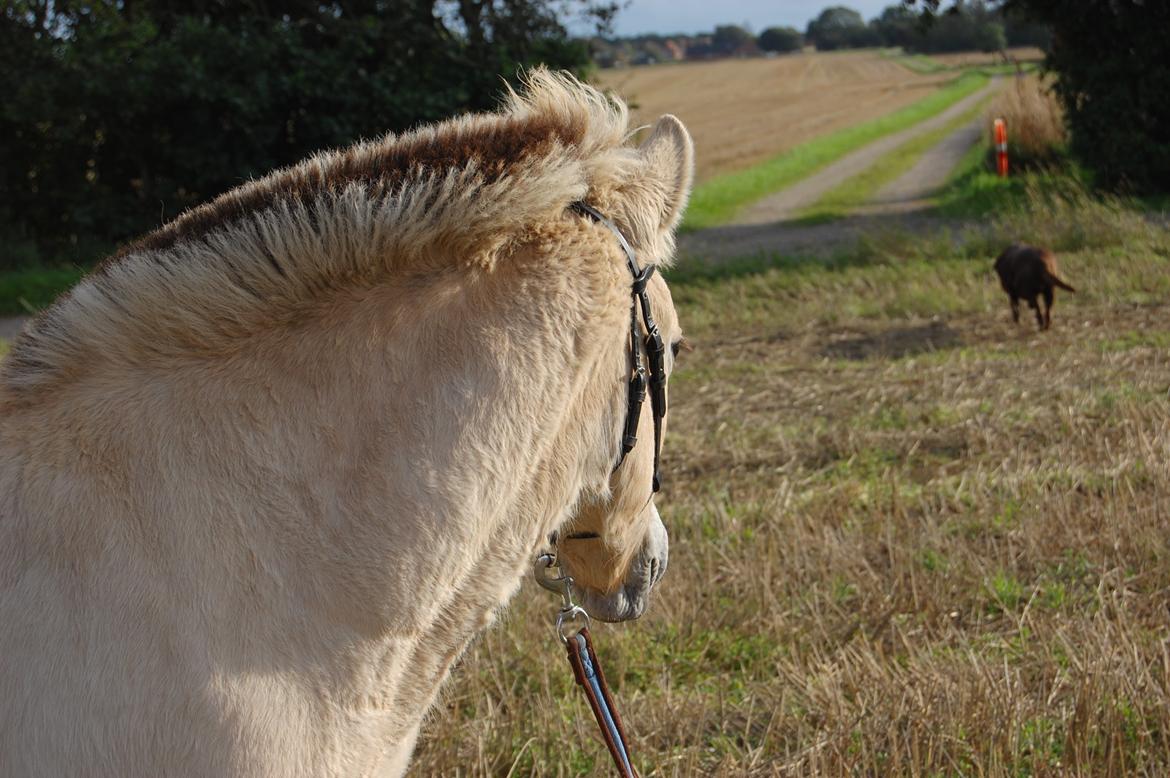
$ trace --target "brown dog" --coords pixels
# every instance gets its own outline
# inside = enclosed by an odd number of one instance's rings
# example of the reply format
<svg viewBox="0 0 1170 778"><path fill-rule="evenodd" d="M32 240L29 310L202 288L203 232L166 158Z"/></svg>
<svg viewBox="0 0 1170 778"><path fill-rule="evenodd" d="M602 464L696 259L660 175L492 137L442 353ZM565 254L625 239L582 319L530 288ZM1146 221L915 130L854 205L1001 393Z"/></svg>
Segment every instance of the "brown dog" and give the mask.
<svg viewBox="0 0 1170 778"><path fill-rule="evenodd" d="M1010 298L1013 321L1019 322L1019 299L1024 299L1035 312L1041 331L1051 327L1051 310L1054 299L1054 288L1059 287L1070 292L1077 291L1058 276L1057 264L1054 254L1046 249L1018 244L1013 244L1004 250L996 260L994 268L999 276L1002 286ZM1043 312L1038 303L1038 296L1043 298L1044 307Z"/></svg>

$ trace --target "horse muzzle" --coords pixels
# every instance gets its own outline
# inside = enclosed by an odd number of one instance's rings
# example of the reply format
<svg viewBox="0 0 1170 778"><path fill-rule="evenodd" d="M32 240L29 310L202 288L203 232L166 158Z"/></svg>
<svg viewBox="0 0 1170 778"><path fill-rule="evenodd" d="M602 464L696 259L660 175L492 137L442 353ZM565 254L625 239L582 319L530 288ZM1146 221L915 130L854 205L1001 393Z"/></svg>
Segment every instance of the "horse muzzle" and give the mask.
<svg viewBox="0 0 1170 778"><path fill-rule="evenodd" d="M591 617L607 622L627 621L640 617L647 608L651 591L664 575L668 564L669 550L669 540L667 531L655 506L651 505L652 514L649 528L641 549L631 564L625 580L614 592L602 593L585 587L577 591L580 596L581 604Z"/></svg>

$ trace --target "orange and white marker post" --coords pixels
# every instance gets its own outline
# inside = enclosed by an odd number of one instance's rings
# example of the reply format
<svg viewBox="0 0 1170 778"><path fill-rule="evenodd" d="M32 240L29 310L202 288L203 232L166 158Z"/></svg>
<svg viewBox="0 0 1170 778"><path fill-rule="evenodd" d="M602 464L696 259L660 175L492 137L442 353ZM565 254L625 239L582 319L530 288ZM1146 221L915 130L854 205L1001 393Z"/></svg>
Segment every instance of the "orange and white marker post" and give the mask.
<svg viewBox="0 0 1170 778"><path fill-rule="evenodd" d="M1002 178L1007 177L1008 173L1008 162L1007 139L1006 125L1003 119L998 118L994 120L994 133L996 149L997 169L998 175Z"/></svg>

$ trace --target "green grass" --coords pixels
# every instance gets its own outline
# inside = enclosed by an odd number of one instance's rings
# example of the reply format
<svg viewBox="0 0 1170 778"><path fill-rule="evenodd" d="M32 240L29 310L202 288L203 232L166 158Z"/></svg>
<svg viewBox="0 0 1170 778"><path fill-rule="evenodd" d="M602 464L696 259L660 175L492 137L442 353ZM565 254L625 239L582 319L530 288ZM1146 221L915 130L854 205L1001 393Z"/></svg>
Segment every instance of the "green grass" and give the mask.
<svg viewBox="0 0 1170 778"><path fill-rule="evenodd" d="M984 73L966 72L936 92L906 107L885 116L844 129L799 145L772 159L750 169L717 177L695 188L683 226L684 230L700 229L728 221L743 206L790 185L843 156L877 139L906 128L937 114L956 102L982 88L989 80Z"/></svg>
<svg viewBox="0 0 1170 778"><path fill-rule="evenodd" d="M985 99L973 108L940 127L913 138L882 157L868 169L825 194L822 198L799 214L801 220L813 222L828 221L846 216L853 210L869 202L885 186L913 167L928 151L955 131L975 120L984 109L989 100Z"/></svg>
<svg viewBox="0 0 1170 778"><path fill-rule="evenodd" d="M936 210L941 215L957 218L977 218L1007 208L1019 207L1027 198L1027 179L1019 174L1002 179L989 165L989 149L984 141L969 149L949 177L947 182L936 199Z"/></svg>
<svg viewBox="0 0 1170 778"><path fill-rule="evenodd" d="M971 148L956 167L935 199L935 211L938 215L959 219L975 220L991 215L1019 212L1027 209L1031 200L1042 199L1064 214L1092 199L1087 192L1091 189L1090 176L1067 157L1061 159L1058 166L1048 170L1017 171L1002 179L990 166L988 148L984 142ZM1097 203L1112 203L1132 210L1157 211L1156 203L1111 199L1106 198Z"/></svg>
<svg viewBox="0 0 1170 778"><path fill-rule="evenodd" d="M1021 170L1019 166L1013 167L1008 177L1000 178L993 168L994 162L986 137L982 142L969 149L951 174L936 198L936 212L940 215L961 219L977 219L992 214L1016 210L1026 207L1030 198L1040 193L1045 197L1084 200L1086 191L1092 188L1091 174L1080 166L1062 149L1048 166ZM1140 202L1134 201L1130 205L1141 210L1152 212L1165 209L1166 201L1159 198L1148 198Z"/></svg>
<svg viewBox="0 0 1170 778"><path fill-rule="evenodd" d="M77 283L86 271L79 268L37 268L0 273L0 315L19 315L33 313L45 307L59 295Z"/></svg>
<svg viewBox="0 0 1170 778"><path fill-rule="evenodd" d="M688 307L687 331L719 327L788 331L805 325L836 326L859 317L919 318L948 315L969 315L998 308L1003 301L998 285L990 282L990 262L1009 241L1025 240L1050 247L1062 255L1062 267L1071 281L1081 289L1078 300L1097 293L1109 294L1132 305L1145 305L1170 296L1170 273L1166 273L1165 233L1156 239L1146 214L1129 201L1089 195L1074 179L1032 176L1023 183L1023 194L994 211L992 216L957 226L947 225L934 233L915 233L902 229L866 236L855 246L844 246L830 257L766 253L713 264L689 259L666 272L677 304ZM1064 252L1077 252L1092 260L1091 267L1082 269ZM1082 288L1089 269L1094 273L1090 288ZM1135 279L1143 280L1139 287L1129 283Z"/></svg>

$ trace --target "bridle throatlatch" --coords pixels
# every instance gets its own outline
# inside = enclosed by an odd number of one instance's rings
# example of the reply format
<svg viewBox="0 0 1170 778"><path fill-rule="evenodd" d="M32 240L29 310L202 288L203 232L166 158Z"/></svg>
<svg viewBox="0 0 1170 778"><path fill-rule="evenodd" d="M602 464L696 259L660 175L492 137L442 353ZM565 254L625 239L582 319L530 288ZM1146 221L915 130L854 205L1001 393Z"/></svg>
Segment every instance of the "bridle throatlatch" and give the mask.
<svg viewBox="0 0 1170 778"><path fill-rule="evenodd" d="M587 203L578 201L571 204L570 209L611 230L625 255L631 276L630 343L631 361L627 400L627 412L622 435L620 453L613 469L617 470L636 444L642 406L649 391L654 425L654 450L652 492L658 492L661 486L659 467L663 422L666 412L665 346L660 331L652 315L647 286L656 266L640 267L632 247L616 225ZM550 540L554 551L538 556L534 568L534 577L541 586L562 596L562 606L556 617L556 631L566 649L577 682L583 689L620 778L638 778L631 762L624 729L590 639L588 614L572 600L572 578L560 568L556 554L556 534ZM646 335L640 333L638 317L639 307Z"/></svg>

